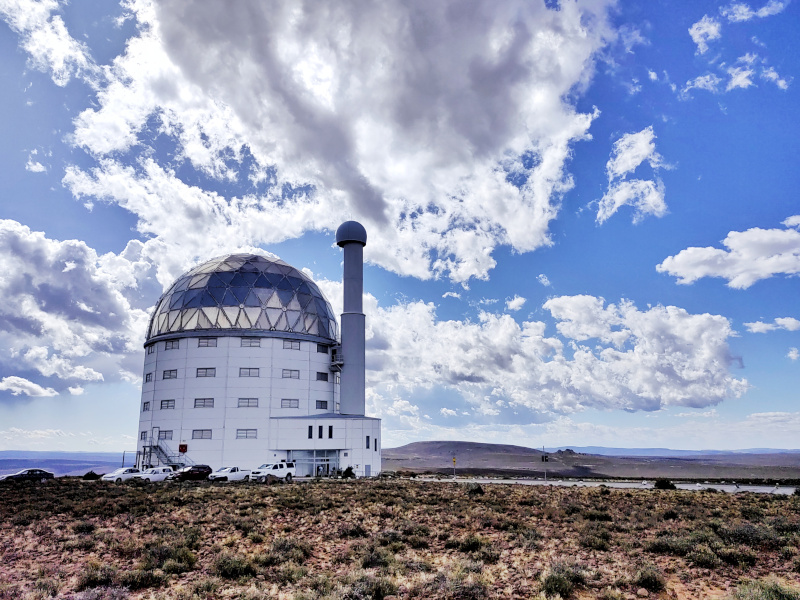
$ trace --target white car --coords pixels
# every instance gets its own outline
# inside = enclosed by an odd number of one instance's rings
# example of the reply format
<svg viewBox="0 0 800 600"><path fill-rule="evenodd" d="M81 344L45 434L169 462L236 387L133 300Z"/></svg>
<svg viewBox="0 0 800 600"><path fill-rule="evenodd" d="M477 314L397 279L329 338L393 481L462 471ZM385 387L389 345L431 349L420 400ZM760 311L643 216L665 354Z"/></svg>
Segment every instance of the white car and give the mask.
<svg viewBox="0 0 800 600"><path fill-rule="evenodd" d="M168 467L156 467L147 469L139 473L133 474L132 479L142 480L146 482L159 482L164 481L169 474L174 472L172 468Z"/></svg>
<svg viewBox="0 0 800 600"><path fill-rule="evenodd" d="M251 472L249 470L241 469L237 467L223 467L208 475L208 479L211 481L249 481Z"/></svg>
<svg viewBox="0 0 800 600"><path fill-rule="evenodd" d="M101 481L107 481L122 482L130 479L136 474L140 473L139 469L131 467L122 467L112 472L102 476Z"/></svg>
<svg viewBox="0 0 800 600"><path fill-rule="evenodd" d="M296 468L294 462L280 462L276 463L266 463L251 471L250 478L255 481L266 481L267 476L271 475L280 479L284 479L287 483L291 482L292 478L296 476Z"/></svg>

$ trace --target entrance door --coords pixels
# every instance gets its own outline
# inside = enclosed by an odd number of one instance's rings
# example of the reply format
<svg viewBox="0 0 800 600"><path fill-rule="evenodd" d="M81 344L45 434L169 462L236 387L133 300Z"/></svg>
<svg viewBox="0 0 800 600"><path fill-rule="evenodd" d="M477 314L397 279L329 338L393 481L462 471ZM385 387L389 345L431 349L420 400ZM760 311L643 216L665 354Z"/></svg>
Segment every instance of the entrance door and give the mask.
<svg viewBox="0 0 800 600"><path fill-rule="evenodd" d="M365 465L365 475L366 477L370 477L371 475L371 465Z"/></svg>

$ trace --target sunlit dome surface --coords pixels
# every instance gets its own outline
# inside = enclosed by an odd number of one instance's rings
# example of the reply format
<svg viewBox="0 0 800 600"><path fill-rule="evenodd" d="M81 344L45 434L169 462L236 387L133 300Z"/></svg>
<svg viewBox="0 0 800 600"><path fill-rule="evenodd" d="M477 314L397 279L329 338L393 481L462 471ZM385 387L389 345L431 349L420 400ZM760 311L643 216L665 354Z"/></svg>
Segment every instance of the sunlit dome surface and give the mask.
<svg viewBox="0 0 800 600"><path fill-rule="evenodd" d="M147 336L147 341L160 336L177 333L213 331L221 335L237 335L243 331L273 335L288 332L318 337L333 341L337 340L337 324L330 304L315 284L304 274L282 261L251 254L235 254L213 259L194 268L178 278L158 302L151 318Z"/></svg>

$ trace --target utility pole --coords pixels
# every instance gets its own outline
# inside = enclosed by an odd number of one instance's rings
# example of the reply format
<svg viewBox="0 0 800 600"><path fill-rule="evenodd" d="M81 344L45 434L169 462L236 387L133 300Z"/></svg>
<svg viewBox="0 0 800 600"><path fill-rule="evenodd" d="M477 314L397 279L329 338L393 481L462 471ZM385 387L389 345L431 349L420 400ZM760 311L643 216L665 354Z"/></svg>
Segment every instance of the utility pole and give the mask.
<svg viewBox="0 0 800 600"><path fill-rule="evenodd" d="M456 458L457 457L453 456L453 476L455 479L456 475Z"/></svg>

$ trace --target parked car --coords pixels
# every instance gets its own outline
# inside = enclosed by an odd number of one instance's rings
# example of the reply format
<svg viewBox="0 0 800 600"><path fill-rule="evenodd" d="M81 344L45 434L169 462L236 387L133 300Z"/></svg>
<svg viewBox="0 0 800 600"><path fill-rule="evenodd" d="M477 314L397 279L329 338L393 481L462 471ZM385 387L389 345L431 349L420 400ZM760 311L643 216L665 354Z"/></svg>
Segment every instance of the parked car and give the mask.
<svg viewBox="0 0 800 600"><path fill-rule="evenodd" d="M113 481L118 483L129 480L135 475L139 473L139 469L132 467L123 467L102 476L101 481Z"/></svg>
<svg viewBox="0 0 800 600"><path fill-rule="evenodd" d="M142 480L146 482L160 482L165 480L169 474L174 472L172 468L168 467L156 467L147 469L139 473L133 475L132 479Z"/></svg>
<svg viewBox="0 0 800 600"><path fill-rule="evenodd" d="M208 475L212 473L211 467L207 465L193 465L191 466L184 467L170 474L166 478L167 481L188 481L207 480Z"/></svg>
<svg viewBox="0 0 800 600"><path fill-rule="evenodd" d="M234 467L223 467L208 475L208 479L212 481L216 481L220 482L225 481L249 481L251 470L240 469L239 467L232 466Z"/></svg>
<svg viewBox="0 0 800 600"><path fill-rule="evenodd" d="M253 469L250 474L250 479L261 482L266 481L267 476L271 475L280 479L284 479L287 483L291 482L292 478L296 476L296 468L294 462L279 462L277 463L269 463L263 464L256 469Z"/></svg>
<svg viewBox="0 0 800 600"><path fill-rule="evenodd" d="M50 472L35 468L33 469L25 469L13 474L11 474L0 476L0 481L8 482L17 481L15 482L29 481L44 482L45 480L54 478L54 474Z"/></svg>

